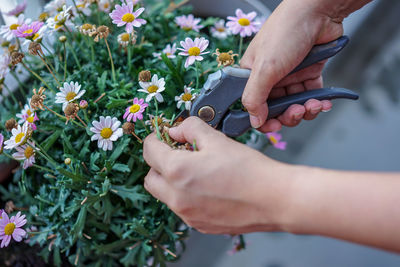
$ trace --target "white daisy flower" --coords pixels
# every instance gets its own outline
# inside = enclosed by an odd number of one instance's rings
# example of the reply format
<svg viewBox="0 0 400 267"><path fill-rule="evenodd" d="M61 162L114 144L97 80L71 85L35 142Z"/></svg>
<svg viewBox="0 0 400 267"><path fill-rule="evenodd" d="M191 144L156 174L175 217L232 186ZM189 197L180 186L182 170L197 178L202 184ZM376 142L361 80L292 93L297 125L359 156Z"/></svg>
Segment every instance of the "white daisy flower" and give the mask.
<svg viewBox="0 0 400 267"><path fill-rule="evenodd" d="M67 3L66 2L65 0L52 0L47 4L45 5L44 10L50 14L50 15L54 15L63 10L63 6Z"/></svg>
<svg viewBox="0 0 400 267"><path fill-rule="evenodd" d="M92 136L91 141L98 140L98 148L102 149L105 151L113 149L113 142L119 140L117 139L123 136L123 130L119 127L121 123L117 118L108 116L105 118L102 116L100 116L100 121L93 121L92 124L95 127L91 127L90 130L91 132L96 133Z"/></svg>
<svg viewBox="0 0 400 267"><path fill-rule="evenodd" d="M17 119L18 117L19 119L18 123L20 124L24 124L26 121L32 129L32 130L36 130L37 128L35 124L35 122L39 120L39 119L36 113L30 106L31 99L29 98L27 102L30 104L26 104L21 112L22 113L16 114Z"/></svg>
<svg viewBox="0 0 400 267"><path fill-rule="evenodd" d="M111 5L110 0L100 0L98 4L99 8L101 11L109 13L110 11Z"/></svg>
<svg viewBox="0 0 400 267"><path fill-rule="evenodd" d="M9 73L10 69L11 58L9 54L10 53L3 53L0 57L0 80L4 79L7 74Z"/></svg>
<svg viewBox="0 0 400 267"><path fill-rule="evenodd" d="M28 137L29 128L28 123L24 123L22 127L19 125L11 130L12 136L10 139L4 142L5 146L4 148L7 149L11 149L19 146L24 144L27 140L29 136Z"/></svg>
<svg viewBox="0 0 400 267"><path fill-rule="evenodd" d="M158 79L158 75L156 73L152 78L151 82L139 82L139 83L142 88L137 91L142 92L149 94L146 98L146 102L150 102L154 96L159 103L163 102L164 100L161 94L165 89L165 82L164 78L162 78Z"/></svg>
<svg viewBox="0 0 400 267"><path fill-rule="evenodd" d="M31 19L25 19L25 18L24 14L20 14L18 17L17 22L9 25L5 25L1 27L0 31L0 35L8 41L10 41L14 38L16 37L13 31L17 29L19 27L24 24L29 24L31 23Z"/></svg>
<svg viewBox="0 0 400 267"><path fill-rule="evenodd" d="M76 82L71 81L70 83L65 82L63 86L64 87L60 87L60 91L62 91L56 94L56 99L55 103L62 103L63 105L62 109L64 110L68 104L80 98L87 91L85 90L80 90L81 86Z"/></svg>
<svg viewBox="0 0 400 267"><path fill-rule="evenodd" d="M194 89L187 86L184 86L184 94L183 92L180 96L176 96L174 101L178 101L177 106L178 110L182 106L180 105L185 104L185 108L186 110L190 110L191 108L192 102L197 96L197 94L192 92Z"/></svg>
<svg viewBox="0 0 400 267"><path fill-rule="evenodd" d="M24 169L26 169L32 166L35 162L35 150L39 150L40 149L36 148L34 143L29 141L28 142L29 145L25 144L15 148L18 151L14 153L11 156L17 160L22 161L24 161L23 166Z"/></svg>
<svg viewBox="0 0 400 267"><path fill-rule="evenodd" d="M90 16L91 14L90 3L91 5L90 1L87 2L83 0L79 0L81 1L77 1L76 4L77 9L75 8L73 8L73 12L75 17L78 16L78 11L82 13L86 16Z"/></svg>
<svg viewBox="0 0 400 267"><path fill-rule="evenodd" d="M119 34L117 38L118 39L118 43L123 47L127 47L130 43L133 44L137 43L136 42L136 36L134 33L132 36L128 33L124 32L126 33Z"/></svg>
<svg viewBox="0 0 400 267"><path fill-rule="evenodd" d="M225 21L226 20L222 19L218 21L217 21L211 29L211 33L213 37L220 39L226 39L231 33L229 29L225 27Z"/></svg>
<svg viewBox="0 0 400 267"><path fill-rule="evenodd" d="M68 9L65 4L62 8L62 10L53 17L47 19L46 23L49 28L56 31L62 28L68 21L71 16L72 11L72 7L68 7Z"/></svg>

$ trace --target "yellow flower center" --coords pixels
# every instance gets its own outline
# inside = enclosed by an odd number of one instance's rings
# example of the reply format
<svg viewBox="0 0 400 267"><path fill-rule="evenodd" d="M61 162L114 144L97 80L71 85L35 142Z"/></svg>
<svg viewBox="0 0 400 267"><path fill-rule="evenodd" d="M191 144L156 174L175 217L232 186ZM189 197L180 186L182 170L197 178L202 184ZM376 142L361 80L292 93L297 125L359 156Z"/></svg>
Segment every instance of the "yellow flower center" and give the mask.
<svg viewBox="0 0 400 267"><path fill-rule="evenodd" d="M22 33L25 34L31 34L33 31L33 29L29 29L27 30L26 30Z"/></svg>
<svg viewBox="0 0 400 267"><path fill-rule="evenodd" d="M87 24L83 24L82 27L83 30L89 30L93 28L94 27L90 24L86 23Z"/></svg>
<svg viewBox="0 0 400 267"><path fill-rule="evenodd" d="M225 32L225 28L217 28L217 31L220 32Z"/></svg>
<svg viewBox="0 0 400 267"><path fill-rule="evenodd" d="M81 4L77 5L77 8L84 8L85 6L85 4Z"/></svg>
<svg viewBox="0 0 400 267"><path fill-rule="evenodd" d="M29 117L30 116L32 115L32 112L29 108L26 113Z"/></svg>
<svg viewBox="0 0 400 267"><path fill-rule="evenodd" d="M278 141L274 136L270 136L269 139L272 144L277 144L278 142Z"/></svg>
<svg viewBox="0 0 400 267"><path fill-rule="evenodd" d="M228 53L221 53L219 56L219 60L224 62L227 61L231 60L232 58L232 56Z"/></svg>
<svg viewBox="0 0 400 267"><path fill-rule="evenodd" d="M54 21L58 22L60 20L58 18L59 14L57 14L54 19Z"/></svg>
<svg viewBox="0 0 400 267"><path fill-rule="evenodd" d="M34 151L32 147L29 146L25 149L24 154L25 158L28 159L32 156L34 155Z"/></svg>
<svg viewBox="0 0 400 267"><path fill-rule="evenodd" d="M48 13L44 12L39 15L39 20L42 21L46 20L49 16Z"/></svg>
<svg viewBox="0 0 400 267"><path fill-rule="evenodd" d="M140 110L141 106L137 104L135 104L131 106L129 110L131 114L132 113L136 113Z"/></svg>
<svg viewBox="0 0 400 267"><path fill-rule="evenodd" d="M20 133L15 137L15 141L16 143L20 143L23 139L25 136L26 135L22 132Z"/></svg>
<svg viewBox="0 0 400 267"><path fill-rule="evenodd" d="M159 87L155 85L152 85L148 87L147 90L149 93L155 93L159 88Z"/></svg>
<svg viewBox="0 0 400 267"><path fill-rule="evenodd" d="M4 231L5 235L9 235L8 236L12 235L16 227L14 223L9 223L5 226Z"/></svg>
<svg viewBox="0 0 400 267"><path fill-rule="evenodd" d="M106 9L109 7L109 3L106 3L102 6Z"/></svg>
<svg viewBox="0 0 400 267"><path fill-rule="evenodd" d="M188 51L189 56L199 56L201 52L199 47L191 47Z"/></svg>
<svg viewBox="0 0 400 267"><path fill-rule="evenodd" d="M249 26L250 24L250 20L246 18L242 18L238 20L238 23L242 26Z"/></svg>
<svg viewBox="0 0 400 267"><path fill-rule="evenodd" d="M186 93L182 96L182 100L186 102L189 101L193 100L192 99L192 94L188 93Z"/></svg>
<svg viewBox="0 0 400 267"><path fill-rule="evenodd" d="M192 27L186 26L185 26L181 28L184 29L182 30L188 31L192 30Z"/></svg>
<svg viewBox="0 0 400 267"><path fill-rule="evenodd" d="M11 30L15 30L21 25L17 24L13 24L11 25L10 25L9 29Z"/></svg>
<svg viewBox="0 0 400 267"><path fill-rule="evenodd" d="M125 33L121 35L121 40L124 42L128 42L130 39L130 35L127 33Z"/></svg>
<svg viewBox="0 0 400 267"><path fill-rule="evenodd" d="M113 133L112 129L110 128L103 128L101 131L100 135L105 139L107 139L111 137Z"/></svg>
<svg viewBox="0 0 400 267"><path fill-rule="evenodd" d="M71 92L67 93L67 94L65 98L68 102L69 101L73 100L76 96L77 94L74 92Z"/></svg>
<svg viewBox="0 0 400 267"><path fill-rule="evenodd" d="M34 116L30 116L26 119L29 123L33 123L34 121Z"/></svg>
<svg viewBox="0 0 400 267"><path fill-rule="evenodd" d="M135 16L134 15L130 13L127 13L122 16L122 21L129 23L134 21L135 20Z"/></svg>

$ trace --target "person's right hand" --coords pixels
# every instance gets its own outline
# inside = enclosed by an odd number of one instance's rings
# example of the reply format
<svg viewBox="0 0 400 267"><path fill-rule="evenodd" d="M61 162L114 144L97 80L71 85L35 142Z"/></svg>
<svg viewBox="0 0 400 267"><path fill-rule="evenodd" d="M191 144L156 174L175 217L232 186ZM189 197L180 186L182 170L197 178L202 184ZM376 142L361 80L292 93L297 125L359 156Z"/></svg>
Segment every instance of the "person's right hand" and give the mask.
<svg viewBox="0 0 400 267"><path fill-rule="evenodd" d="M266 120L268 115L267 99L275 98L323 87L323 83L321 73L325 62L318 63L291 75L287 76L305 57L314 45L330 42L342 36L343 32L342 21L350 13L370 1L366 0L358 1L340 0L336 1L322 0L287 0L282 2L265 23L248 48L240 63L241 67L253 70L244 92L242 102L250 114L252 126L263 132L278 131L283 126L297 126L302 119L309 120L315 119L321 111L329 111L333 105L328 100L320 101L312 99L302 105L292 105L286 112L275 119Z"/></svg>

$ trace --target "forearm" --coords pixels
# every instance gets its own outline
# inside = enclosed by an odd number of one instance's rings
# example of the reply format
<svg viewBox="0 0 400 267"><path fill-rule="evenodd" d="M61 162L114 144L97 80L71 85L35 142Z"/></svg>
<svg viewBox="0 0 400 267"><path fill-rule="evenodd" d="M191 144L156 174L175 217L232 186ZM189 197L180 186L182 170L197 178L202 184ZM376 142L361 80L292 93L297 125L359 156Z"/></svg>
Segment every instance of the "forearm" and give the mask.
<svg viewBox="0 0 400 267"><path fill-rule="evenodd" d="M288 211L287 224L282 228L290 232L304 234L312 234L326 236L400 252L400 232L399 228L400 222L400 174L380 173L346 172L304 167L299 167L299 177L295 178L290 207Z"/></svg>

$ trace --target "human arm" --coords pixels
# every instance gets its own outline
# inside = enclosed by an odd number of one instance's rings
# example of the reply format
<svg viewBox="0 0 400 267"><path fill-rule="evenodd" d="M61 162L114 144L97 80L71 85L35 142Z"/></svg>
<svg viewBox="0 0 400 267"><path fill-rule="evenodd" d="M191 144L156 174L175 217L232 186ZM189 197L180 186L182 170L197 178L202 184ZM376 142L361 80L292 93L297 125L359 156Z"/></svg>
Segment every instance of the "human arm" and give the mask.
<svg viewBox="0 0 400 267"><path fill-rule="evenodd" d="M400 196L400 174L349 172L343 172L286 164L273 160L250 148L226 137L197 118L189 118L178 127L169 129L170 136L180 142L195 142L199 150L195 152L176 150L159 141L153 133L144 142L144 158L152 168L145 180L145 186L148 191L167 205L187 223L202 232L217 234L235 234L262 231L283 231L301 234L314 234L332 237L400 252L400 214L399 210Z"/></svg>
<svg viewBox="0 0 400 267"><path fill-rule="evenodd" d="M327 111L331 109L332 105L330 101L309 100L305 105L293 105L283 114L277 118L266 121L268 110L266 100L304 91L324 87L321 75L325 62L321 62L291 75L287 76L304 58L314 45L333 41L343 34L342 20L354 11L372 0L341 0L337 1L329 0L286 0L281 3L264 24L262 28L252 41L241 61L241 67L253 70L243 95L242 102L249 112L253 128L258 128L263 132L279 130L283 125L290 126L295 126L300 123L302 119L312 120L322 111Z"/></svg>

